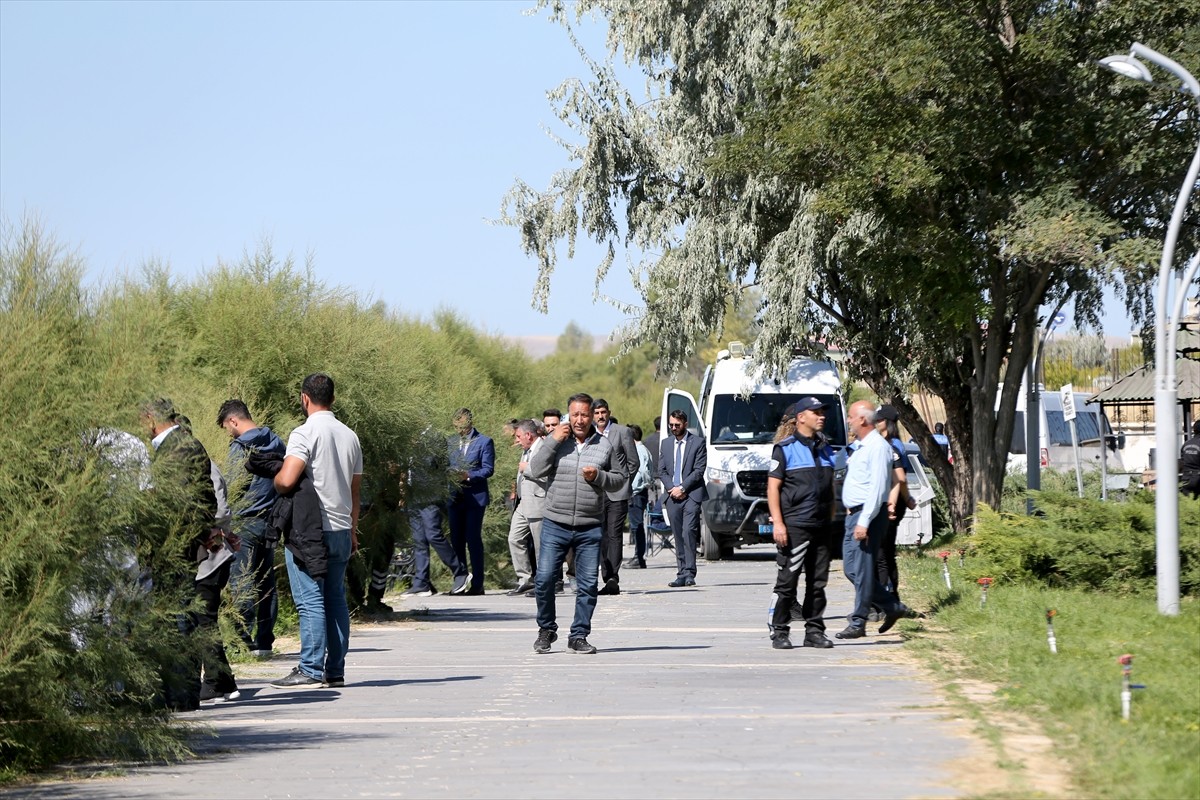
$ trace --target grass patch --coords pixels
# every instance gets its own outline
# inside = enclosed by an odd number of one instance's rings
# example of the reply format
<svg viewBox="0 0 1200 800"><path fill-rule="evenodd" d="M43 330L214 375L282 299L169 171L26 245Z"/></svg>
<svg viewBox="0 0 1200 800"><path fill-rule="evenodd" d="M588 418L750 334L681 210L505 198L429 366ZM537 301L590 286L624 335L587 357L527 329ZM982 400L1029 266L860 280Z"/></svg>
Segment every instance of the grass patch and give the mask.
<svg viewBox="0 0 1200 800"><path fill-rule="evenodd" d="M998 686L999 703L1040 723L1070 766L1079 795L1094 798L1200 798L1200 602L1185 596L1179 617L1159 616L1153 594L1113 595L1082 588L1049 588L1032 584L999 581L990 587L986 606L982 606L970 555L961 569L956 554L950 558L953 589L945 588L940 559L927 552L924 557L906 553L900 568L906 596L919 607L936 609L927 623L949 635L924 635L922 623L903 623L914 650L950 677L976 678ZM1134 692L1131 721L1122 722L1120 701L1121 669L1116 660L1123 653L1133 654L1133 680L1148 688ZM1058 653L1048 650L1045 610L1054 608Z"/></svg>

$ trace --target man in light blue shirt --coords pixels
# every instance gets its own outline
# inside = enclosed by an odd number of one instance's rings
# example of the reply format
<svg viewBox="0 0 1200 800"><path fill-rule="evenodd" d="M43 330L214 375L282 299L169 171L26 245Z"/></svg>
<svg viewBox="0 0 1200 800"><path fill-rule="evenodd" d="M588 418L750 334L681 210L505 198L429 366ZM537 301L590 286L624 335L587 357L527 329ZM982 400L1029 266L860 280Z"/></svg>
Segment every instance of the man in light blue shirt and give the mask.
<svg viewBox="0 0 1200 800"><path fill-rule="evenodd" d="M865 636L865 626L872 602L885 612L885 620L880 629L880 634L888 631L903 614L903 608L892 593L877 581L875 561L888 524L887 499L892 486L893 461L896 457L894 449L875 429L875 406L868 401L859 401L851 405L848 416L850 429L860 444L849 457L842 495L842 501L847 511L843 547L843 572L855 587L855 604L844 630L835 635L840 639L853 639Z"/></svg>

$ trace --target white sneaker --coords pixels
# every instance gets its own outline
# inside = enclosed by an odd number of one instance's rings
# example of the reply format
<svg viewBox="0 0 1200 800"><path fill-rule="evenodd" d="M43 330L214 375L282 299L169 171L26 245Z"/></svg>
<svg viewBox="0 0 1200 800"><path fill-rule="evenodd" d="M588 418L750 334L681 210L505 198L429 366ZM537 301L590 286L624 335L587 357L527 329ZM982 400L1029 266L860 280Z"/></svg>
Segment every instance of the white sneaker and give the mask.
<svg viewBox="0 0 1200 800"><path fill-rule="evenodd" d="M413 591L406 591L399 596L402 598L408 598L429 597L433 596L435 592L431 589L425 589L427 590Z"/></svg>
<svg viewBox="0 0 1200 800"><path fill-rule="evenodd" d="M223 696L223 701L235 701L241 699L241 694L240 690L235 690L229 693L225 693Z"/></svg>
<svg viewBox="0 0 1200 800"><path fill-rule="evenodd" d="M468 572L462 584L456 586L450 590L448 594L453 595L458 595L463 594L468 591L472 583L474 573Z"/></svg>
<svg viewBox="0 0 1200 800"><path fill-rule="evenodd" d="M270 660L273 656L273 650L269 649L264 650L249 650L250 657L260 660Z"/></svg>

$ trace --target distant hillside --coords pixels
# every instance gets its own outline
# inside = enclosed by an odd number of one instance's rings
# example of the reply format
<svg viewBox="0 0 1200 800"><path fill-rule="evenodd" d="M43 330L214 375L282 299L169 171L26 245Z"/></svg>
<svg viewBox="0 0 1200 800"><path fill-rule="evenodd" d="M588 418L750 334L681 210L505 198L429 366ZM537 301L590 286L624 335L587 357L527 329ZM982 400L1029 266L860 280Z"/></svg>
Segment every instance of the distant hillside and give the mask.
<svg viewBox="0 0 1200 800"><path fill-rule="evenodd" d="M558 335L546 335L544 336L509 336L503 337L505 341L517 345L533 359L540 359L555 353L558 339ZM592 352L599 352L609 345L608 337L604 335L592 336L593 343Z"/></svg>

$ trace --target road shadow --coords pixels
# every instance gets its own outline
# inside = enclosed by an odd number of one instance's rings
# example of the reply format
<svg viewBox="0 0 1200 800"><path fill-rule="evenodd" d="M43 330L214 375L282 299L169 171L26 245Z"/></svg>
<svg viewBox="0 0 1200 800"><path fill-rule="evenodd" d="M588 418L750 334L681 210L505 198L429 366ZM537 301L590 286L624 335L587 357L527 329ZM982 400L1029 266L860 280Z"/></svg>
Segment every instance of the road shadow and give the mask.
<svg viewBox="0 0 1200 800"><path fill-rule="evenodd" d="M442 621L457 622L468 621L477 622L526 621L534 618L536 614L536 608L530 607L523 613L512 611L498 611L487 609L469 607L458 609L440 609L432 610L421 619L426 622L437 622Z"/></svg>
<svg viewBox="0 0 1200 800"><path fill-rule="evenodd" d="M604 648L599 652L610 653L635 652L652 651L680 651L710 649L710 645L684 645L680 646L657 646L635 647L608 648Z"/></svg>
<svg viewBox="0 0 1200 800"><path fill-rule="evenodd" d="M269 688L260 690L242 690L241 700L202 705L202 710L225 711L248 707L258 708L283 705L296 706L326 703L336 700L339 696L339 689L327 688L300 689L294 690Z"/></svg>
<svg viewBox="0 0 1200 800"><path fill-rule="evenodd" d="M439 678L409 679L385 679L347 683L346 688L374 688L421 684L434 684L467 681L483 680L483 675L464 675L462 676L450 676Z"/></svg>

